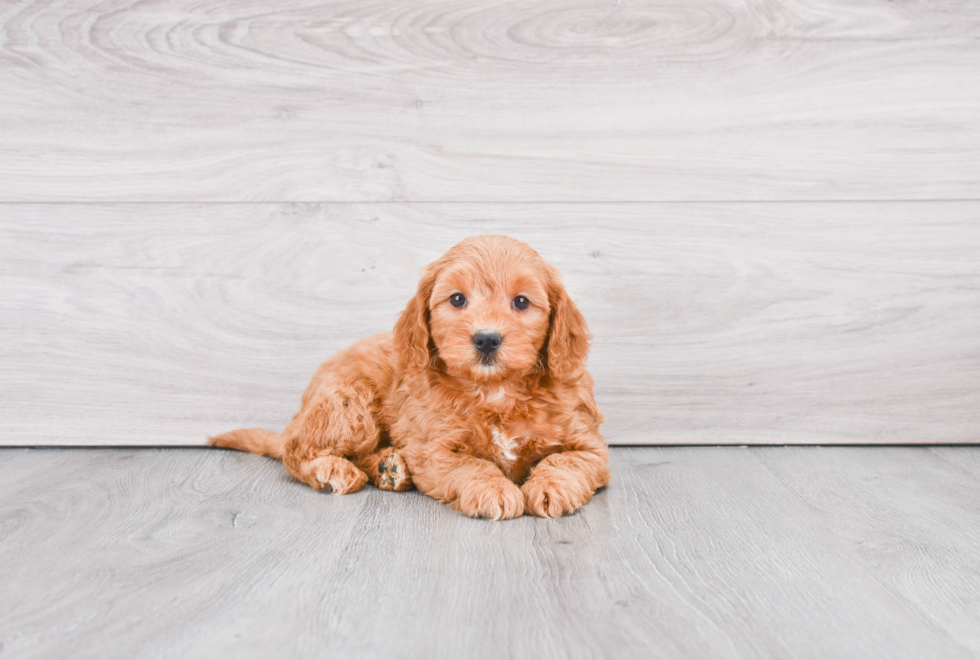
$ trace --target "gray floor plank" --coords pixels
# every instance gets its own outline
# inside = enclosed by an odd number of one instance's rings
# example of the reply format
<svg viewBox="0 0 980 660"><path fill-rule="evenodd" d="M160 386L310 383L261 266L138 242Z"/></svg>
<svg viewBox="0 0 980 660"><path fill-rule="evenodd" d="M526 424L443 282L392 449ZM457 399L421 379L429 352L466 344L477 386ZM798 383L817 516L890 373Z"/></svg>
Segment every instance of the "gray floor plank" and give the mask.
<svg viewBox="0 0 980 660"><path fill-rule="evenodd" d="M980 521L974 496L980 481L924 448L843 448L756 450L733 448L615 448L613 484L577 515L555 521L526 518L502 524L467 519L417 493L383 493L372 488L344 498L315 492L291 480L273 460L229 452L193 449L0 449L0 643L9 658L71 657L289 657L742 658L963 658L980 656L970 625L978 627L976 558L970 553Z"/></svg>
<svg viewBox="0 0 980 660"><path fill-rule="evenodd" d="M980 11L974 3L807 0L766 6L740 0L523 2L352 0L233 2L226 0L32 0L0 4L0 200L9 201L564 201L919 199L977 198L980 175Z"/></svg>
<svg viewBox="0 0 980 660"><path fill-rule="evenodd" d="M817 520L863 557L885 585L915 605L924 620L945 631L960 645L980 657L980 629L977 619L980 609L980 530L980 492L977 474L956 469L934 452L916 448L894 448L884 451L863 446L827 452L821 447L807 448L755 448L751 451L803 501ZM980 453L980 448L965 448L954 453L975 463Z"/></svg>
<svg viewBox="0 0 980 660"><path fill-rule="evenodd" d="M468 234L507 233L527 241L560 269L595 334L590 362L599 402L609 419L604 431L611 444L920 443L980 442L980 407L974 405L980 381L980 202L947 203L627 204L472 204L0 205L0 444L193 445L216 433L247 426L284 427L317 364L361 337L389 330L415 290L419 269Z"/></svg>
<svg viewBox="0 0 980 660"><path fill-rule="evenodd" d="M932 448L933 453L956 467L958 469L966 472L975 476L980 476L980 453L972 451L968 448L964 451L959 447L941 446L937 446Z"/></svg>

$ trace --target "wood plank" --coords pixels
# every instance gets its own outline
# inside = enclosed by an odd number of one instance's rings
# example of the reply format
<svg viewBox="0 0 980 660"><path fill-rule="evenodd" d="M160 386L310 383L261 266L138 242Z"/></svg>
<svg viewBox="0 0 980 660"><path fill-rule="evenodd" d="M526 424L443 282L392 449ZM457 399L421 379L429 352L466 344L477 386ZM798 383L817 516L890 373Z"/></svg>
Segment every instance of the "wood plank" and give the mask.
<svg viewBox="0 0 980 660"><path fill-rule="evenodd" d="M373 0L242 2L183 0L25 0L0 7L0 201L570 201L917 199L977 198L980 175L980 8L975 3L803 0L777 6L749 0L642 1L580 0L559 5L543 0L509 3Z"/></svg>
<svg viewBox="0 0 980 660"><path fill-rule="evenodd" d="M526 517L502 524L468 519L415 492L385 493L371 488L343 498L316 492L287 478L282 466L268 459L214 450L0 450L0 642L12 657L269 657L396 657L633 658L967 658L976 656L943 626L922 615L917 599L932 593L935 586L912 579L900 590L882 576L880 555L866 548L920 539L917 528L926 521L941 546L980 527L980 511L957 505L938 518L923 517L923 502L911 496L884 503L901 482L920 492L942 492L948 475L924 448L899 450L908 472L878 489L876 479L896 465L892 450L878 448L856 456L851 450L792 448L780 457L805 457L812 469L811 487L843 466L849 478L867 482L858 500L830 496L812 505L744 448L626 448L612 450L613 483L577 515L552 521ZM919 572L944 577L951 597L973 598L940 553L918 552ZM854 516L875 515L883 505L889 513L885 525L851 526ZM977 608L964 608L957 616L978 626ZM944 500L926 498L926 508Z"/></svg>
<svg viewBox="0 0 980 660"><path fill-rule="evenodd" d="M976 477L980 477L980 453L971 452L968 448L960 447L942 446L932 447L932 452L941 459L953 465L959 470L972 475Z"/></svg>
<svg viewBox="0 0 980 660"><path fill-rule="evenodd" d="M361 337L388 330L414 291L418 269L468 234L507 233L527 241L562 270L595 335L590 364L601 406L607 414L606 437L611 444L967 443L980 441L980 296L980 203L718 204L469 204L3 205L0 215L0 444L190 445L203 443L206 435L244 426L284 427L317 363Z"/></svg>
<svg viewBox="0 0 980 660"><path fill-rule="evenodd" d="M980 627L976 616L980 609L980 525L975 524L980 516L979 473L961 470L959 463L964 460L980 465L978 448L945 448L937 452L908 448L809 448L753 448L753 453L799 498L817 520L856 551L893 592L900 594L920 611L922 619L947 634L975 657L980 657ZM956 456L957 461L944 460L948 456Z"/></svg>

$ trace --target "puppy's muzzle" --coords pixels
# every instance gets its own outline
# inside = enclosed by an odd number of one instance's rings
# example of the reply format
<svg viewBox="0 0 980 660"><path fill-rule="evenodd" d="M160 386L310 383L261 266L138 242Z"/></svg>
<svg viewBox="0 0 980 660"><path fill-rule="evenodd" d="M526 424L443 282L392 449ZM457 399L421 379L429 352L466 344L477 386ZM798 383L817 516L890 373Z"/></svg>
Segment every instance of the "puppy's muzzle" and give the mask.
<svg viewBox="0 0 980 660"><path fill-rule="evenodd" d="M482 355L481 360L485 362L492 359L495 353L502 343L502 338L499 333L488 331L480 331L475 334L472 340L473 344Z"/></svg>

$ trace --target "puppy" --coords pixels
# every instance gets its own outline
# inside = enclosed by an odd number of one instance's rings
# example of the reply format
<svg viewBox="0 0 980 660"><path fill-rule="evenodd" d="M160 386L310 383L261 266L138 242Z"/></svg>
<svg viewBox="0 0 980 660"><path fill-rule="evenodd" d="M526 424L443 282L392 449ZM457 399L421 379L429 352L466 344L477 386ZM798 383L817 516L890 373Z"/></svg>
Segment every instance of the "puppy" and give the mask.
<svg viewBox="0 0 980 660"><path fill-rule="evenodd" d="M302 398L301 409L280 435L261 429L237 430L210 439L212 445L281 458L292 476L314 488L342 494L359 491L369 480L380 489L400 491L415 487L467 515L502 520L529 514L554 518L577 510L609 481L608 451L598 426L605 421L593 398L593 381L584 366L590 337L585 320L564 289L558 272L525 243L503 236L481 236L464 240L424 269L418 288L391 332L364 339L320 365Z"/></svg>

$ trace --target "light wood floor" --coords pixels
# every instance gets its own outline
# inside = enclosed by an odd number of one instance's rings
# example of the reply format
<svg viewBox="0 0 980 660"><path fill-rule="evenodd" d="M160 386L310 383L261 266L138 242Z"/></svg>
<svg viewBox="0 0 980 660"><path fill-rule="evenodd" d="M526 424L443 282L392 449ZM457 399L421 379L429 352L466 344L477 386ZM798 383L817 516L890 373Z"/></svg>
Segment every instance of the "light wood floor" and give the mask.
<svg viewBox="0 0 980 660"><path fill-rule="evenodd" d="M761 447L695 448L614 448L612 484L577 515L554 521L526 518L500 523L468 519L415 492L396 494L369 488L346 498L315 492L289 478L278 462L233 452L195 449L0 449L0 654L4 658L216 658L220 657L449 658L965 658L980 657L980 447Z"/></svg>

